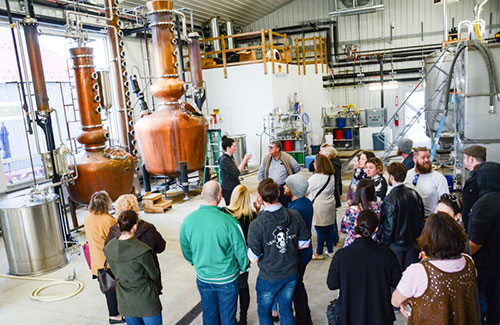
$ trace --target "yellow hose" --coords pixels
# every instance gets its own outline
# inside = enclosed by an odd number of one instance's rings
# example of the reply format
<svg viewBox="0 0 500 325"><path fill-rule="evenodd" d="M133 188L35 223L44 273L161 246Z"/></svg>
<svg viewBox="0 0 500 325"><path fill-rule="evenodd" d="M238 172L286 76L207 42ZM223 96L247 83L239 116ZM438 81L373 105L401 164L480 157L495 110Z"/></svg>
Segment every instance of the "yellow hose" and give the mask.
<svg viewBox="0 0 500 325"><path fill-rule="evenodd" d="M84 286L80 281L76 280L65 280L55 279L36 277L16 276L8 275L0 275L0 278L16 279L21 280L42 281L51 282L32 291L30 295L31 299L44 302L52 302L67 299L74 296L78 294L83 290ZM75 286L74 290L68 293L60 294L56 295L38 296L42 291L52 286L61 285L66 285L69 284Z"/></svg>
<svg viewBox="0 0 500 325"><path fill-rule="evenodd" d="M345 107L344 112L347 113L351 107L352 108L353 108L356 114L359 114L359 112L354 104L351 103L349 104Z"/></svg>
<svg viewBox="0 0 500 325"><path fill-rule="evenodd" d="M479 25L480 24L476 23L474 25L477 37L479 41L483 40L481 39L481 35L479 27Z"/></svg>

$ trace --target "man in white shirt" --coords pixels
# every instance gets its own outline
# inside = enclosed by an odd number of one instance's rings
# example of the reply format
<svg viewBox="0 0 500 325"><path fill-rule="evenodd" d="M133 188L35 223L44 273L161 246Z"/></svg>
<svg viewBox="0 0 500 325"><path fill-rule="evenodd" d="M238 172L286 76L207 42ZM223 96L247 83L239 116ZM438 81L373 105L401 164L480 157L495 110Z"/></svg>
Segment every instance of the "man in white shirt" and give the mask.
<svg viewBox="0 0 500 325"><path fill-rule="evenodd" d="M409 170L404 183L411 188L414 188L420 195L422 197L425 209L425 215L429 215L435 212L439 198L442 195L449 192L447 181L444 175L433 170L430 158L430 153L428 149L424 147L414 149L414 157L415 167Z"/></svg>

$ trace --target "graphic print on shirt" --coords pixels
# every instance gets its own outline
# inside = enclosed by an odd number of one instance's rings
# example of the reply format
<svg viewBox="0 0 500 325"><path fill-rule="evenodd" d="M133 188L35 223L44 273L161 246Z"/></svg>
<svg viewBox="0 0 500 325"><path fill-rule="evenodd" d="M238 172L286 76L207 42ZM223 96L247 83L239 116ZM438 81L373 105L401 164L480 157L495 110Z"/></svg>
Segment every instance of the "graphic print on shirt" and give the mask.
<svg viewBox="0 0 500 325"><path fill-rule="evenodd" d="M287 252L287 248L288 240L296 237L296 235L288 235L289 229L285 227L279 226L277 226L275 230L273 232L274 240L267 242L267 246L277 245L275 246L279 249L279 253L283 254Z"/></svg>

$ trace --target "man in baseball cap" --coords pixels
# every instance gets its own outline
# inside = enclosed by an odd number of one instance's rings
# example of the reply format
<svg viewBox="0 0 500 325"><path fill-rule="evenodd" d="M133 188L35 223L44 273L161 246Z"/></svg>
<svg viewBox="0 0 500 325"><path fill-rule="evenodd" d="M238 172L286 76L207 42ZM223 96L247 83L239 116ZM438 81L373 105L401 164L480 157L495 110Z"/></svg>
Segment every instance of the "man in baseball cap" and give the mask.
<svg viewBox="0 0 500 325"><path fill-rule="evenodd" d="M486 161L486 157L487 151L485 147L477 145L473 145L468 147L463 150L464 158L464 165L466 169L470 172L470 176L466 181L463 188L462 196L464 207L462 214L462 218L466 231L468 230L469 222L469 214L471 209L474 204L478 199L479 191L476 180L476 172L478 168L482 163Z"/></svg>
<svg viewBox="0 0 500 325"><path fill-rule="evenodd" d="M401 155L404 159L402 163L407 169L408 170L414 168L413 151L412 149L413 145L413 141L408 138L404 138L399 141L398 146L398 155Z"/></svg>

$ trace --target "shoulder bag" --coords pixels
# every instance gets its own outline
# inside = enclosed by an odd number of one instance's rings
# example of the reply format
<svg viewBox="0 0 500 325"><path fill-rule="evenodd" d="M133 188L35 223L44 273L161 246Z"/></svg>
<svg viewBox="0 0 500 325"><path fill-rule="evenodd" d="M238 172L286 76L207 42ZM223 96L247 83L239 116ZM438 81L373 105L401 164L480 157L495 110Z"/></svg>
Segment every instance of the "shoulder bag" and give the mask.
<svg viewBox="0 0 500 325"><path fill-rule="evenodd" d="M331 176L332 175L329 175L327 181L323 186L316 194L312 201L313 205L315 201L318 196L319 196L329 183Z"/></svg>
<svg viewBox="0 0 500 325"><path fill-rule="evenodd" d="M115 292L116 288L117 280L114 276L112 272L107 266L107 259L104 264L104 268L102 269L98 269L97 272L98 281L100 286L100 290L105 294Z"/></svg>

